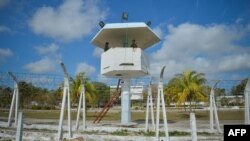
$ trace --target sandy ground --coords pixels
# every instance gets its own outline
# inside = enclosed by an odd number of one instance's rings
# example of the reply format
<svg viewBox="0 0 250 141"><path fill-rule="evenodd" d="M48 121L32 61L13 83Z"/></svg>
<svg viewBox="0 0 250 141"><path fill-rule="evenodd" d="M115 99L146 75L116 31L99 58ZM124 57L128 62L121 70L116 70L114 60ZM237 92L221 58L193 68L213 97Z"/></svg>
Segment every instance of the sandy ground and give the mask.
<svg viewBox="0 0 250 141"><path fill-rule="evenodd" d="M72 121L73 138L78 138L74 140L83 141L81 140L88 141L152 141L156 139L151 136L149 137L137 135L125 136L120 136L110 134L116 131L126 130L130 132L136 132L145 131L145 121L136 121L132 123L129 127L121 125L119 121L102 121L97 124L91 123L94 121L87 121L85 130L83 128L81 119L80 124L79 130L75 130L75 120ZM23 140L32 141L32 140L37 141L45 141L58 140L57 137L58 128L59 120L45 119L42 120L25 118L24 121L24 125ZM2 118L0 115L0 140L15 140L16 129L14 126L10 127L7 127L7 118ZM168 120L168 129L170 132L175 131L179 131L190 132L190 123L189 119L185 120L175 121ZM223 140L223 133L216 133L211 134L198 135L198 140L211 141L218 141ZM197 128L197 132L211 133L209 124L209 120L197 120L196 122ZM222 132L223 132L223 125L228 124L244 124L242 120L226 120L224 121L220 121L220 127ZM169 140L174 141L187 141L191 140L191 136L170 136ZM67 131L68 127L67 126L67 120L64 120L64 133L63 137L68 139ZM161 121L160 128L161 131L164 131L163 121ZM153 129L151 123L148 124L151 130ZM159 139L164 141L164 138Z"/></svg>
<svg viewBox="0 0 250 141"><path fill-rule="evenodd" d="M127 130L133 132L145 131L145 121L139 121L132 123L130 127L126 127L121 125L118 121L103 121L98 124L93 124L92 121L87 121L87 126L84 131L80 121L80 126L78 131L75 130L75 121L72 122L72 127L74 135L73 137L75 138L79 137L78 141L79 140L96 140L100 141L105 140L110 140L114 141L119 140L129 140L133 141L134 140L138 141L143 140L141 141L148 140L154 140L154 137L134 136L116 136L108 134L111 132L123 130ZM23 140L56 140L57 138L58 125L59 121L57 120L44 120L28 119L24 119L24 129ZM7 128L7 119L0 119L0 140L11 139L15 139L15 127ZM189 120L185 120L181 121L174 122L172 121L168 121L168 131L179 131L190 132L190 124ZM210 133L209 125L209 121L201 120L196 121L197 127L197 132L206 132ZM214 134L212 135L199 135L197 140L223 140L223 134ZM223 132L223 124L242 124L244 121L235 121L237 120L232 121L226 120L228 121L220 121L220 127ZM191 136L170 136L170 140L179 140L183 141L187 140L191 140ZM67 120L64 120L64 137L67 138ZM160 125L160 130L164 132L163 122ZM90 132L94 132L97 134L90 134ZM152 130L152 126L150 123L149 125Z"/></svg>

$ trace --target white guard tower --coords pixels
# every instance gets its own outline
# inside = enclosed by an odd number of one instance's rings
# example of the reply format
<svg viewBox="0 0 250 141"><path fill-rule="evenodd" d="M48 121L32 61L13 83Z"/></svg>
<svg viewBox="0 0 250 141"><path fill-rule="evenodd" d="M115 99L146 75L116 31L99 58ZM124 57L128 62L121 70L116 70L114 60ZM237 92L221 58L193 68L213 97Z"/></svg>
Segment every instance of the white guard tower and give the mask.
<svg viewBox="0 0 250 141"><path fill-rule="evenodd" d="M149 47L160 41L159 37L155 34L147 24L142 22L134 22L132 23L112 23L106 24L102 23L102 27L100 30L92 40L92 44L105 50L101 56L101 74L107 77L118 78L123 79L123 83L121 95L121 124L125 125L131 123L131 104L130 100L131 96L130 91L130 79L135 77L139 77L149 75L149 63L145 54L144 55L144 50ZM137 46L134 49L131 45L134 39ZM109 44L109 49L107 50L104 48L107 41Z"/></svg>

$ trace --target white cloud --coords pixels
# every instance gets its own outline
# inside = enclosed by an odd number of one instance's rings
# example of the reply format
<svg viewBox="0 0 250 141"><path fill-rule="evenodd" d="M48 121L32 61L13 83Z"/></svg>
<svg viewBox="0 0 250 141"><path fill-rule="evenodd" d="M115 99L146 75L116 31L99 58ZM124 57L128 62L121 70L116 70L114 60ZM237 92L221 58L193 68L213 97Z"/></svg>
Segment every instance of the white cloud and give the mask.
<svg viewBox="0 0 250 141"><path fill-rule="evenodd" d="M163 38L164 34L164 31L162 30L162 26L160 25L152 29L153 31L160 39Z"/></svg>
<svg viewBox="0 0 250 141"><path fill-rule="evenodd" d="M57 44L51 43L50 45L46 46L39 46L35 47L35 48L38 53L38 54L43 55L52 54L56 54L58 52L59 46Z"/></svg>
<svg viewBox="0 0 250 141"><path fill-rule="evenodd" d="M10 30L11 29L6 26L2 25L0 25L0 33L3 32L9 32Z"/></svg>
<svg viewBox="0 0 250 141"><path fill-rule="evenodd" d="M170 25L168 27L169 34L164 37L162 46L160 49L150 54L151 68L151 72L153 76L159 75L160 70L162 66L166 65L166 74L168 78L171 77L177 73L180 73L187 69L195 70L197 71L206 73L208 76L214 76L225 73L234 72L241 70L250 70L250 46L241 47L239 43L236 43L242 40L247 36L249 36L248 31L248 26L244 27L239 27L236 25L215 25L217 24L206 26L199 25L195 24L185 23L178 26L174 26Z"/></svg>
<svg viewBox="0 0 250 141"><path fill-rule="evenodd" d="M3 57L8 57L13 55L12 51L8 48L0 48L0 56Z"/></svg>
<svg viewBox="0 0 250 141"><path fill-rule="evenodd" d="M84 72L87 76L88 74L88 76L92 74L96 71L95 67L92 66L84 62L80 63L78 63L77 66L75 74L76 73L77 74L81 72Z"/></svg>
<svg viewBox="0 0 250 141"><path fill-rule="evenodd" d="M60 52L59 51L59 46L57 44L53 43L51 43L51 44L43 46L38 46L34 47L37 53L43 57L40 60L29 63L24 66L25 69L33 73L44 73L55 72L57 67L59 63L62 59L62 56Z"/></svg>
<svg viewBox="0 0 250 141"><path fill-rule="evenodd" d="M58 64L55 60L48 57L45 57L40 60L35 62L28 63L30 64L25 65L25 70L26 68L29 72L36 73L42 73L55 72L56 68L56 67Z"/></svg>
<svg viewBox="0 0 250 141"><path fill-rule="evenodd" d="M11 0L0 0L0 8L1 8L7 5L10 1Z"/></svg>
<svg viewBox="0 0 250 141"><path fill-rule="evenodd" d="M8 48L0 48L0 63L6 60L6 58L7 58L13 55L13 52Z"/></svg>
<svg viewBox="0 0 250 141"><path fill-rule="evenodd" d="M102 48L96 47L94 50L93 55L94 57L99 58L100 58L102 53L103 53L104 50Z"/></svg>
<svg viewBox="0 0 250 141"><path fill-rule="evenodd" d="M228 71L232 71L243 70L250 69L250 58L249 51L248 53L236 54L231 55L223 57L221 60L222 60L219 65L218 70L224 72Z"/></svg>
<svg viewBox="0 0 250 141"><path fill-rule="evenodd" d="M46 36L63 41L70 41L74 39L78 39L91 33L92 30L96 27L97 27L99 21L105 18L106 12L99 9L97 1L69 0L65 0L64 3L57 8L46 6L43 7L38 9L35 13L32 18L29 22L29 24L33 31L37 34L45 35Z"/></svg>

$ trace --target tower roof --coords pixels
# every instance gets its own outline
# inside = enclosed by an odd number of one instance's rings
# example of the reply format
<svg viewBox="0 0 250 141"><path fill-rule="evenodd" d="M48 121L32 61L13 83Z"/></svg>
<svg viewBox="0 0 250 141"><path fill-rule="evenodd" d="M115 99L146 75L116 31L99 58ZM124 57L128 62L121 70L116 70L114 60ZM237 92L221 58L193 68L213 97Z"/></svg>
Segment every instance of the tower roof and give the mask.
<svg viewBox="0 0 250 141"><path fill-rule="evenodd" d="M123 47L125 42L127 45L129 47L132 42L132 40L135 40L138 47L144 49L145 49L160 41L160 38L152 31L150 27L148 27L145 23L141 22L138 22L134 23L114 23L106 24L95 36L92 40L91 43L96 46L103 48L105 47L105 43L108 42L110 47Z"/></svg>

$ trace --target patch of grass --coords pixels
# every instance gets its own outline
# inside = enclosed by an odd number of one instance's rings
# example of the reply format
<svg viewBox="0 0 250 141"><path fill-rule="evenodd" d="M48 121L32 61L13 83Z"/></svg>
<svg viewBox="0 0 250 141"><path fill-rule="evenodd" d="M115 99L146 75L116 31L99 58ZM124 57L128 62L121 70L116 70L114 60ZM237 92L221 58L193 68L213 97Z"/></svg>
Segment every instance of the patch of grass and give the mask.
<svg viewBox="0 0 250 141"><path fill-rule="evenodd" d="M118 130L114 132L111 133L111 135L124 136L128 136L129 135L128 130L124 129L122 130Z"/></svg>
<svg viewBox="0 0 250 141"><path fill-rule="evenodd" d="M20 110L23 111L24 115L25 118L42 119L59 119L60 114L60 110ZM243 120L244 118L244 111L242 110L226 110L224 111L220 110L219 109L218 114L220 120ZM167 114L168 121L174 122L184 120L188 120L189 118L189 112L179 111L168 111ZM120 111L116 111L118 112L108 112L107 115L101 120L118 121L122 118L121 117ZM134 111L130 114L132 114L132 121L145 121L145 112L141 111ZM209 111L195 111L196 119L199 120L209 120ZM90 121L93 121L98 113L101 109L98 111L88 111L86 114L86 119ZM8 117L9 111L7 110L0 110L0 118L4 118L6 119ZM76 111L72 111L71 113L72 119L76 119ZM65 119L67 119L67 112L65 112ZM162 114L160 117L162 118Z"/></svg>
<svg viewBox="0 0 250 141"><path fill-rule="evenodd" d="M155 136L155 132L151 131L147 131L149 132L145 132L144 135L145 136Z"/></svg>
<svg viewBox="0 0 250 141"><path fill-rule="evenodd" d="M50 129L52 130L48 129L43 129L45 128L41 129L36 129L32 128L34 129L25 128L22 130L26 131L30 131L41 132L53 133L57 133L57 130L56 130ZM12 127L0 127L1 130L11 130L15 131L16 129Z"/></svg>
<svg viewBox="0 0 250 141"><path fill-rule="evenodd" d="M188 136L191 134L189 132L175 131L171 131L170 133L169 131L169 136ZM142 131L139 131L138 133L139 135L148 136L155 136L155 132L151 131L146 132ZM165 132L159 132L159 136L165 136Z"/></svg>
<svg viewBox="0 0 250 141"><path fill-rule="evenodd" d="M87 134L98 134L100 132L97 130L94 130L90 131L84 131L80 133Z"/></svg>
<svg viewBox="0 0 250 141"><path fill-rule="evenodd" d="M191 134L189 132L177 131L171 131L173 132L169 132L169 136L187 136ZM165 136L165 133L164 134Z"/></svg>
<svg viewBox="0 0 250 141"><path fill-rule="evenodd" d="M197 135L205 135L203 136L213 135L215 133L203 132L197 132Z"/></svg>

